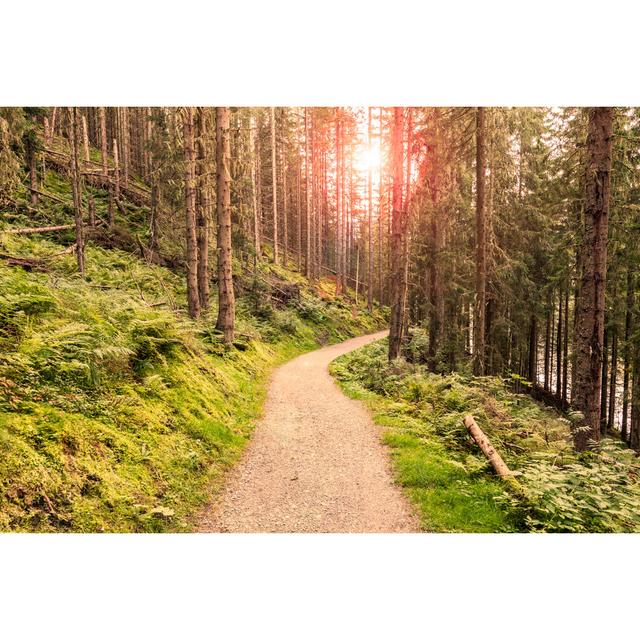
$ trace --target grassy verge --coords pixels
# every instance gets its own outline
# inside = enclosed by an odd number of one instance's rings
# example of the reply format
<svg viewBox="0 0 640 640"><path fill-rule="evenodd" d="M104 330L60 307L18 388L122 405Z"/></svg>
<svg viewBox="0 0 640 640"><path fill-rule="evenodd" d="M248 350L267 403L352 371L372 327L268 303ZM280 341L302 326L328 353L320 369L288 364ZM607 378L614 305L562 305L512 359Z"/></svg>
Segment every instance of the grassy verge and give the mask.
<svg viewBox="0 0 640 640"><path fill-rule="evenodd" d="M492 377L477 378L461 373L442 375L430 373L425 367L400 361L391 364L386 361L386 344L384 340L341 357L332 364L332 371L346 392L365 401L372 409L376 422L384 427L384 440L389 445L398 481L405 489L421 515L423 529L430 531L465 532L548 531L561 532L605 532L636 531L640 529L640 469L633 453L609 438L586 454L577 455L572 451L569 420L525 395L512 393L501 379ZM468 413L472 414L518 478L524 494L507 492L467 433L461 419Z"/></svg>
<svg viewBox="0 0 640 640"><path fill-rule="evenodd" d="M386 340L341 357L332 363L331 370L345 392L350 396L364 401L371 410L376 423L383 428L383 440L389 446L397 481L404 489L417 509L423 530L435 532L505 532L518 530L517 523L512 515L497 499L505 493L501 482L486 473L482 461L450 450L431 421L418 414L411 403L399 397L377 393L363 384L362 373L367 365L362 361L386 352Z"/></svg>

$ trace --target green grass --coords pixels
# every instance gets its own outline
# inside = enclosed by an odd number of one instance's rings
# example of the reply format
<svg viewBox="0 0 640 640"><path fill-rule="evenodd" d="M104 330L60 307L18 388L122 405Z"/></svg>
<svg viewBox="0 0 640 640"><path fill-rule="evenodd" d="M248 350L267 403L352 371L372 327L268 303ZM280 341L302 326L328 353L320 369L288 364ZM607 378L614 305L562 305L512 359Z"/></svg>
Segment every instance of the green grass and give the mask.
<svg viewBox="0 0 640 640"><path fill-rule="evenodd" d="M497 499L505 493L501 482L480 472L477 465L466 465L462 457L449 451L443 441L427 423L412 416L407 404L368 390L349 373L349 364L354 362L352 354L347 354L331 364L331 369L345 392L350 396L364 401L373 413L374 421L383 428L383 440L389 446L397 482L402 486L416 508L423 530L434 532L508 532L517 530L517 523ZM374 345L360 350L354 354L379 348Z"/></svg>
<svg viewBox="0 0 640 640"><path fill-rule="evenodd" d="M216 300L210 314L194 322L187 315L184 276L147 263L126 252L87 243L85 279L79 278L73 254L59 255L73 240L73 231L32 237L0 233L0 251L10 255L45 259L49 272L28 272L0 261L0 531L148 532L193 530L200 509L221 485L226 471L237 461L261 412L269 374L276 365L304 351L381 328L386 318L379 309L371 314L348 298L336 297L334 284L326 280L312 285L297 273L262 262L256 274L246 273L236 260L233 272L242 292L237 301L237 348L225 349L215 329ZM37 224L68 223L71 206L41 199ZM274 305L269 295L270 287L284 282L300 284L301 299ZM48 171L45 190L70 200L69 184L55 172ZM35 223L25 213L2 217L16 227ZM97 212L106 215L106 195L95 189ZM145 211L128 205L133 221Z"/></svg>

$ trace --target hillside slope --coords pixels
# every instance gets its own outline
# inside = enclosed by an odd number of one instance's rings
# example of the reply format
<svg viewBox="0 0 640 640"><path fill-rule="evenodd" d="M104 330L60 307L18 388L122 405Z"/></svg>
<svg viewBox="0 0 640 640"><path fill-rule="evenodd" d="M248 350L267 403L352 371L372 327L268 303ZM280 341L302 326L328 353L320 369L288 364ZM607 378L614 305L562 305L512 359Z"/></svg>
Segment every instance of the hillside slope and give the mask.
<svg viewBox="0 0 640 640"><path fill-rule="evenodd" d="M179 271L146 262L133 251L112 248L117 229L94 234L87 247L87 278L78 277L74 255L66 249L74 242L71 230L35 235L11 234L11 228L70 222L71 190L64 176L49 169L44 189L55 198L42 198L35 213L26 208L2 212L0 276L0 531L189 531L198 507L219 487L225 471L237 460L260 412L268 376L274 366L300 352L381 328L385 320L380 310L370 314L350 297L336 297L334 284L327 279L312 285L296 272L262 262L256 270L234 263L234 282L238 295L237 339L233 349L225 350L214 327L216 310L196 322L187 317L184 278ZM126 223L144 219L145 207L125 202ZM105 217L106 192L92 188L98 217ZM20 256L23 266L6 258ZM24 192L16 200L27 204Z"/></svg>

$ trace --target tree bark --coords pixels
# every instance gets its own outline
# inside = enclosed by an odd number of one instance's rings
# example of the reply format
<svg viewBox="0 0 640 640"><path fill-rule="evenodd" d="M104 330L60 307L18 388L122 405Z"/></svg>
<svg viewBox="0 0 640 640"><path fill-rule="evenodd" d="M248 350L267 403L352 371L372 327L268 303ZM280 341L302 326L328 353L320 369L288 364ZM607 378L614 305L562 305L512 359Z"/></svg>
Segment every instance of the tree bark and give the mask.
<svg viewBox="0 0 640 640"><path fill-rule="evenodd" d="M367 224L368 241L367 264L367 298L368 308L371 313L373 307L373 239L372 216L373 197L372 196L372 168L371 164L372 150L372 108L368 107L368 152L367 175L367 209L368 217Z"/></svg>
<svg viewBox="0 0 640 640"><path fill-rule="evenodd" d="M610 379L609 386L609 403L606 427L605 433L612 430L615 425L616 393L617 389L618 346L618 334L617 327L615 324L612 328L611 353Z"/></svg>
<svg viewBox="0 0 640 640"><path fill-rule="evenodd" d="M569 289L567 285L564 298L564 333L563 356L562 390L562 399L565 404L568 402L568 386L569 364Z"/></svg>
<svg viewBox="0 0 640 640"><path fill-rule="evenodd" d="M312 219L312 186L311 182L312 178L311 169L311 142L310 140L312 128L311 116L309 108L305 108L305 166L306 210L306 251L305 274L309 279L313 275L311 239Z"/></svg>
<svg viewBox="0 0 640 640"><path fill-rule="evenodd" d="M196 214L197 228L197 244L198 250L197 271L199 302L201 309L205 311L209 309L209 231L210 209L210 185L208 175L209 156L208 151L208 135L206 119L206 108L202 107L197 110L196 128L197 144L197 210Z"/></svg>
<svg viewBox="0 0 640 640"><path fill-rule="evenodd" d="M484 204L485 196L485 166L486 162L485 137L485 109L479 106L476 110L476 250L475 283L474 330L473 361L474 375L485 375L485 318L486 296L486 261L485 214Z"/></svg>
<svg viewBox="0 0 640 640"><path fill-rule="evenodd" d="M342 294L342 274L341 276L342 262L341 252L342 248L342 199L343 195L342 190L342 149L340 113L337 110L335 125L335 145L336 167L335 183L336 187L336 240L335 244L336 264L336 295Z"/></svg>
<svg viewBox="0 0 640 640"><path fill-rule="evenodd" d="M279 264L278 231L278 219L277 196L277 190L276 143L275 120L275 108L271 106L270 113L271 139L272 173L272 197L273 219L273 241L274 263Z"/></svg>
<svg viewBox="0 0 640 640"><path fill-rule="evenodd" d="M391 261L391 313L388 355L390 362L400 356L402 340L404 280L403 248L404 240L404 215L402 203L403 177L403 144L402 140L403 128L403 109L399 107L394 107L392 138L392 167L393 175L392 208Z"/></svg>
<svg viewBox="0 0 640 640"><path fill-rule="evenodd" d="M584 237L580 249L583 264L581 284L577 302L577 329L575 338L576 360L576 377L572 405L584 415L584 429L574 429L574 443L576 450L582 451L586 449L590 440L598 441L600 437L600 394L604 323L607 245L613 117L613 107L589 108L589 119L585 184Z"/></svg>
<svg viewBox="0 0 640 640"><path fill-rule="evenodd" d="M563 337L563 293L561 288L558 293L558 319L557 328L556 351L556 396L559 401L562 401L562 359Z"/></svg>
<svg viewBox="0 0 640 640"><path fill-rule="evenodd" d="M99 107L100 128L101 142L101 153L102 167L104 178L108 177L108 147L107 138L106 115L106 107Z"/></svg>
<svg viewBox="0 0 640 640"><path fill-rule="evenodd" d="M198 288L198 249L196 223L196 197L195 174L194 135L194 122L193 107L185 107L182 112L183 122L184 153L185 163L185 214L187 290L187 294L189 315L193 318L197 318L200 313L200 308Z"/></svg>
<svg viewBox="0 0 640 640"><path fill-rule="evenodd" d="M68 132L71 145L71 170L73 199L75 216L76 246L76 253L78 268L81 276L84 277L85 269L82 199L80 173L78 139L80 133L79 128L79 117L77 107L68 108L69 122L69 128Z"/></svg>
<svg viewBox="0 0 640 640"><path fill-rule="evenodd" d="M476 443L480 448L485 456L488 460L499 477L504 478L512 477L512 474L500 455L493 447L487 437L471 415L466 415L463 422Z"/></svg>
<svg viewBox="0 0 640 640"><path fill-rule="evenodd" d="M601 371L601 385L600 408L600 431L602 436L606 436L607 418L607 403L608 397L607 393L608 372L608 361L609 333L608 329L605 325L603 343L603 353Z"/></svg>
<svg viewBox="0 0 640 640"><path fill-rule="evenodd" d="M232 247L230 185L229 161L230 157L229 128L229 107L216 107L216 157L217 179L217 237L218 259L218 283L219 305L216 327L223 332L225 344L229 345L234 341L235 302L232 273Z"/></svg>
<svg viewBox="0 0 640 640"><path fill-rule="evenodd" d="M252 116L249 123L250 129L250 142L251 164L251 192L252 198L253 220L254 248L256 261L260 259L261 251L261 242L260 221L258 209L257 192L257 169L258 155L256 145L256 141L255 122Z"/></svg>
<svg viewBox="0 0 640 640"><path fill-rule="evenodd" d="M624 442L628 442L629 438L629 425L628 421L629 417L630 391L630 370L633 347L631 339L632 335L632 322L635 300L634 277L634 273L631 267L628 267L627 275L626 294L625 323L625 327L623 371L623 399L622 410L621 437Z"/></svg>

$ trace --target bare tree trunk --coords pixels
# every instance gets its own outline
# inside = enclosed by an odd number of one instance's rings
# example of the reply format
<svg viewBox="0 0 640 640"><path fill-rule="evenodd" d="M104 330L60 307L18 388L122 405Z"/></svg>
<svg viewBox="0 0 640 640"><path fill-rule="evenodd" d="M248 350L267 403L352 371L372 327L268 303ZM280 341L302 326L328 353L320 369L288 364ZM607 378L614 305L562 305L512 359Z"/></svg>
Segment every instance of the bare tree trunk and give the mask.
<svg viewBox="0 0 640 640"><path fill-rule="evenodd" d="M235 305L232 272L232 239L231 224L230 179L229 164L230 154L229 131L229 107L216 107L216 155L217 177L217 237L218 259L218 283L219 305L216 327L223 332L225 344L230 345L234 339Z"/></svg>
<svg viewBox="0 0 640 640"><path fill-rule="evenodd" d="M275 109L271 106L270 113L271 137L272 171L272 195L273 217L273 240L274 262L277 265L279 261L278 236L278 222L277 199L277 182L276 159L276 144L275 121Z"/></svg>
<svg viewBox="0 0 640 640"><path fill-rule="evenodd" d="M342 187L342 155L341 126L340 113L336 111L335 134L336 177L335 175L336 193L336 241L335 245L336 261L336 294L343 294L342 285L342 274L341 276L342 262L341 252L342 246L342 200L343 196Z"/></svg>
<svg viewBox="0 0 640 640"><path fill-rule="evenodd" d="M301 184L302 178L301 159L299 155L297 162L297 215L296 226L297 248L297 258L298 270L302 273L302 211Z"/></svg>
<svg viewBox="0 0 640 640"><path fill-rule="evenodd" d="M33 207L36 207L38 203L38 175L37 171L36 134L35 129L32 132L32 136L29 137L25 145L25 151L28 167L30 194L30 202Z"/></svg>
<svg viewBox="0 0 640 640"><path fill-rule="evenodd" d="M550 363L551 351L551 341L552 319L550 311L548 309L545 315L545 336L544 359L544 368L543 387L545 391L549 391L550 385L551 361Z"/></svg>
<svg viewBox="0 0 640 640"><path fill-rule="evenodd" d="M202 107L197 110L196 128L197 144L197 212L196 211L198 256L197 267L198 291L200 308L205 311L209 309L209 231L210 209L210 187L208 175L208 163L209 159L208 148L208 136L206 120L206 108Z"/></svg>
<svg viewBox="0 0 640 640"><path fill-rule="evenodd" d="M628 442L629 438L628 417L629 419L630 385L630 371L632 351L632 345L631 341L632 331L632 323L635 300L634 275L632 268L628 267L627 275L626 294L625 325L625 330L623 370L623 399L622 410L621 437L624 442Z"/></svg>
<svg viewBox="0 0 640 640"><path fill-rule="evenodd" d="M261 143L260 134L262 126L262 116L260 112L256 122L256 189L258 209L257 211L258 219L259 236L262 238L263 221L263 208L262 185L262 178ZM260 243L258 259L262 256L262 240Z"/></svg>
<svg viewBox="0 0 640 640"><path fill-rule="evenodd" d="M194 131L194 124L193 107L185 107L182 112L183 122L184 153L185 163L185 213L187 292L189 315L193 318L197 318L200 313L200 308L198 288L198 249L196 225L196 199L195 176Z"/></svg>
<svg viewBox="0 0 640 640"><path fill-rule="evenodd" d="M581 285L577 302L577 330L575 338L576 358L576 379L572 402L573 406L584 415L584 429L575 429L574 434L574 444L577 451L585 450L590 440L598 441L600 437L600 393L604 323L607 245L612 139L613 107L589 108L585 189L585 234L581 248L583 269Z"/></svg>
<svg viewBox="0 0 640 640"><path fill-rule="evenodd" d="M403 125L403 109L399 107L394 107L394 115L392 135L392 153L393 185L392 202L391 269L391 315L389 339L389 361L394 360L400 356L402 335L404 280L403 247L404 241L404 219L402 202L403 172L403 145L402 141Z"/></svg>
<svg viewBox="0 0 640 640"><path fill-rule="evenodd" d="M476 291L474 321L474 342L473 349L474 371L475 375L485 375L485 317L486 295L486 249L485 226L484 194L485 188L485 112L483 107L478 107L476 111L476 269L475 284Z"/></svg>
<svg viewBox="0 0 640 640"><path fill-rule="evenodd" d="M71 153L70 171L72 179L72 187L75 218L76 244L76 253L78 268L81 276L84 278L85 268L82 199L81 187L78 144L79 128L79 119L77 107L68 108L69 124L68 132L72 155Z"/></svg>
<svg viewBox="0 0 640 640"><path fill-rule="evenodd" d="M288 171L284 142L281 145L281 164L282 184L283 204L282 202L283 218L283 227L282 231L283 239L283 263L286 267L288 264L289 246L288 241L288 203L287 180L287 169Z"/></svg>
<svg viewBox="0 0 640 640"><path fill-rule="evenodd" d="M608 379L608 354L609 332L605 322L603 342L603 353L601 371L601 384L600 407L600 431L602 436L606 436L607 417L608 413L607 409L608 391L607 385Z"/></svg>
<svg viewBox="0 0 640 640"><path fill-rule="evenodd" d="M618 349L618 336L617 325L614 324L612 331L611 362L609 393L609 402L606 431L610 431L614 428L615 424L616 392L617 388Z"/></svg>
<svg viewBox="0 0 640 640"><path fill-rule="evenodd" d="M130 160L130 146L129 123L129 113L127 107L121 107L122 123L122 158L123 180L124 187L127 187L129 182Z"/></svg>
<svg viewBox="0 0 640 640"><path fill-rule="evenodd" d="M86 169L89 169L90 157L89 134L88 128L88 124L86 116L82 115L81 120L82 124L83 142L84 157ZM96 223L95 214L95 204L93 194L87 189L87 199L89 219L89 223L91 227L95 227Z"/></svg>
<svg viewBox="0 0 640 640"><path fill-rule="evenodd" d="M257 156L256 141L255 122L252 116L249 123L250 129L250 142L251 164L251 187L253 215L254 248L255 252L256 260L259 260L261 255L261 240L260 221L258 209L257 194L257 163L259 159Z"/></svg>
<svg viewBox="0 0 640 640"><path fill-rule="evenodd" d="M106 111L105 107L99 107L100 128L101 142L101 153L103 176L108 177L108 144L107 139L106 116Z"/></svg>
<svg viewBox="0 0 640 640"><path fill-rule="evenodd" d="M372 169L371 165L372 149L372 108L368 107L368 145L367 182L367 212L368 216L367 225L368 241L367 264L367 302L369 311L373 310L373 241L372 218Z"/></svg>
<svg viewBox="0 0 640 640"><path fill-rule="evenodd" d="M530 320L529 341L528 373L528 379L535 384L537 383L537 369L538 334L537 319L535 314L531 314Z"/></svg>
<svg viewBox="0 0 640 640"><path fill-rule="evenodd" d="M308 278L312 278L313 274L313 265L311 241L312 219L312 186L311 182L312 178L311 167L311 143L310 139L312 128L311 116L309 108L305 108L305 174L306 196L306 251L305 274Z"/></svg>
<svg viewBox="0 0 640 640"><path fill-rule="evenodd" d="M560 288L558 295L558 318L557 329L556 352L556 396L558 400L562 401L562 359L563 337L563 292Z"/></svg>
<svg viewBox="0 0 640 640"><path fill-rule="evenodd" d="M564 333L563 356L562 396L564 404L568 402L568 386L569 364L569 287L566 288L564 299Z"/></svg>
<svg viewBox="0 0 640 640"><path fill-rule="evenodd" d="M383 276L383 221L382 217L383 209L383 177L382 154L382 135L383 129L382 120L383 108L379 107L379 145L380 153L379 157L378 198L378 282L379 302L382 306L384 299Z"/></svg>

